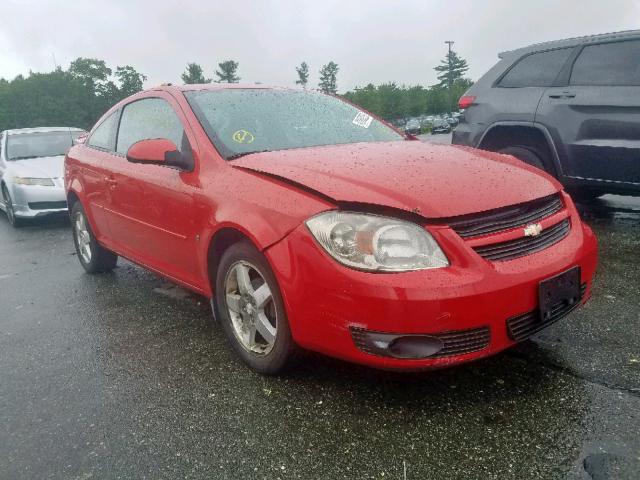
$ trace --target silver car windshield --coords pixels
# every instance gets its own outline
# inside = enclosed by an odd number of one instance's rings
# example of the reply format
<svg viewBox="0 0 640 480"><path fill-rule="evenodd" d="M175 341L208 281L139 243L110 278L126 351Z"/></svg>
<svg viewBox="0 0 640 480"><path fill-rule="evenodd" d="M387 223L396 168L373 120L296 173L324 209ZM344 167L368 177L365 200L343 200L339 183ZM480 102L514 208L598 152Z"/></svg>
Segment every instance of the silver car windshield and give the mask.
<svg viewBox="0 0 640 480"><path fill-rule="evenodd" d="M50 132L41 132L14 134L8 134L6 152L8 160L17 160L42 157L48 157L64 155L72 145L73 138L73 134L81 132L59 131L54 131Z"/></svg>

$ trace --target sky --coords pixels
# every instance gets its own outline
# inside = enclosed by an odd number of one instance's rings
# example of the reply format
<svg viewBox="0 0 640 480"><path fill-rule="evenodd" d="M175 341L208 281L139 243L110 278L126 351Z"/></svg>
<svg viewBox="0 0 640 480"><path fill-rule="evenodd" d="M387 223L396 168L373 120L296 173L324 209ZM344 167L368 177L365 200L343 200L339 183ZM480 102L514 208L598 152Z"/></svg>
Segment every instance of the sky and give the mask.
<svg viewBox="0 0 640 480"><path fill-rule="evenodd" d="M340 92L371 83L395 82L399 84L428 86L437 83L434 68L446 54L445 40L455 41L453 49L470 63L468 77L475 80L497 62L497 53L534 43L576 36L640 28L640 0L455 0L339 0L241 0L227 1L205 0L113 0L66 2L55 0L2 0L2 27L0 31L0 77L10 78L33 71L51 71L56 64L66 68L72 60L80 56L104 59L109 66L130 65L147 76L146 88L165 82L180 83L180 75L189 61L201 64L207 76L213 77L217 63L231 58L240 63L238 72L242 82L292 86L297 78L295 67L305 60L311 68L310 86L316 86L320 67L332 60L339 64L338 88Z"/></svg>

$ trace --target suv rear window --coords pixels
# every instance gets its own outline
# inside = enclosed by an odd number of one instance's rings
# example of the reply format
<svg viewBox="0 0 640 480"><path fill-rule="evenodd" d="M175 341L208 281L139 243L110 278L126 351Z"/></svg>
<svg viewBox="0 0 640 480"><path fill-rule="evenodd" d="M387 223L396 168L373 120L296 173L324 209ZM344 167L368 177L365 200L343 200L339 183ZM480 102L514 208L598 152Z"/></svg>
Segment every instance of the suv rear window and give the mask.
<svg viewBox="0 0 640 480"><path fill-rule="evenodd" d="M569 84L576 85L640 85L640 41L626 41L620 42L585 46L574 64Z"/></svg>
<svg viewBox="0 0 640 480"><path fill-rule="evenodd" d="M506 74L499 82L500 87L516 88L517 87L545 87L552 86L554 81L567 60L573 49L571 48L559 49L535 53L526 56L517 62Z"/></svg>

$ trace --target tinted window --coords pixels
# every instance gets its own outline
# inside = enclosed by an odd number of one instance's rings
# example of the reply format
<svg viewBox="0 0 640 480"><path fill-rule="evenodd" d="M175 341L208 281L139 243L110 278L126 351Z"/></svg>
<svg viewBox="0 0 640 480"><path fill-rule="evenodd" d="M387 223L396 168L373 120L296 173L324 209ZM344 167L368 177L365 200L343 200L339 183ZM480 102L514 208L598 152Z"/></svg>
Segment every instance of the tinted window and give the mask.
<svg viewBox="0 0 640 480"><path fill-rule="evenodd" d="M585 47L575 62L572 73L570 83L576 85L640 85L640 41L627 41L614 43L593 45Z"/></svg>
<svg viewBox="0 0 640 480"><path fill-rule="evenodd" d="M567 48L531 54L521 59L502 79L498 85L502 87L544 87L551 86L571 53L572 49Z"/></svg>
<svg viewBox="0 0 640 480"><path fill-rule="evenodd" d="M171 140L180 149L184 132L182 124L170 105L164 100L157 98L150 98L133 102L124 107L119 127L116 152L126 154L130 146L138 141L146 139L163 138Z"/></svg>
<svg viewBox="0 0 640 480"><path fill-rule="evenodd" d="M227 159L254 151L268 151L347 143L404 140L403 136L355 107L337 98L316 92L272 89L229 89L213 91L208 90L192 91L184 93L211 140L222 155Z"/></svg>
<svg viewBox="0 0 640 480"><path fill-rule="evenodd" d="M15 160L46 157L61 156L65 154L72 145L72 137L70 131L65 131L40 132L30 133L9 134L7 138L7 147L6 156L8 160Z"/></svg>
<svg viewBox="0 0 640 480"><path fill-rule="evenodd" d="M106 150L112 150L113 148L112 142L113 142L118 116L116 111L104 120L95 130L87 142L88 146L94 147Z"/></svg>

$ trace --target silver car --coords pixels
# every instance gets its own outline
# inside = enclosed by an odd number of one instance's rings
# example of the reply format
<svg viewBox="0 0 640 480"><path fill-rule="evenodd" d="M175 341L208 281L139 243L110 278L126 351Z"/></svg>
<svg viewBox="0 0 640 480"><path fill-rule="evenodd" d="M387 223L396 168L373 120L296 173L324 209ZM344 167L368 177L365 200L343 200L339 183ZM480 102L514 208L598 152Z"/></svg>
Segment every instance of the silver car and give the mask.
<svg viewBox="0 0 640 480"><path fill-rule="evenodd" d="M83 133L82 129L65 127L44 127L36 128L5 130L0 135L0 209L4 210L10 223L14 226L18 226L22 220L67 211L67 206L64 188L64 156L76 138Z"/></svg>

